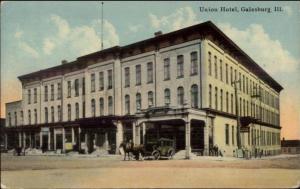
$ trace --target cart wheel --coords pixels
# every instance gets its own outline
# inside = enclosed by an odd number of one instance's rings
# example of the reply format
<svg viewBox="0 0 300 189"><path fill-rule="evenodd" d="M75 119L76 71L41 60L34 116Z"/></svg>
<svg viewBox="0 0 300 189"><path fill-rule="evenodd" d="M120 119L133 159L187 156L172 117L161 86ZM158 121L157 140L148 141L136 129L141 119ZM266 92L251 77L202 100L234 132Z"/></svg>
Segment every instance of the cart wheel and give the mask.
<svg viewBox="0 0 300 189"><path fill-rule="evenodd" d="M160 158L160 155L159 151L154 151L152 154L152 155L156 161L157 160Z"/></svg>
<svg viewBox="0 0 300 189"><path fill-rule="evenodd" d="M169 150L168 155L168 159L172 159L175 153L173 149L171 150Z"/></svg>

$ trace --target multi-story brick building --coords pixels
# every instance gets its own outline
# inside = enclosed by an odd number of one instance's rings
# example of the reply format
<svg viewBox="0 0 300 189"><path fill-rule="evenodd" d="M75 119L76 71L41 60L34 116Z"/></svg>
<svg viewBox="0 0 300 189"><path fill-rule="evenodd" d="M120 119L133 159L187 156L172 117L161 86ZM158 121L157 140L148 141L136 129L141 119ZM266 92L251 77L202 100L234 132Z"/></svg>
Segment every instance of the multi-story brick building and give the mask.
<svg viewBox="0 0 300 189"><path fill-rule="evenodd" d="M241 118L241 145L251 150L256 148L268 153L280 153L280 126L279 93L283 88L219 29L211 22L206 22L166 34L159 32L152 38L122 47L117 46L80 57L72 62L63 61L61 65L18 77L22 84L22 101L15 102L6 104L7 136L9 144L30 147L46 147L50 150L62 149L64 151L81 149L90 152L96 149L104 149L110 152L114 153L122 140L131 138L137 144L163 137L174 139L176 150L186 150L186 156L190 157L190 151L200 151L207 156L212 145L217 145L228 156L232 156L233 151L237 149L237 112ZM237 102L233 82L238 81L237 86Z"/></svg>

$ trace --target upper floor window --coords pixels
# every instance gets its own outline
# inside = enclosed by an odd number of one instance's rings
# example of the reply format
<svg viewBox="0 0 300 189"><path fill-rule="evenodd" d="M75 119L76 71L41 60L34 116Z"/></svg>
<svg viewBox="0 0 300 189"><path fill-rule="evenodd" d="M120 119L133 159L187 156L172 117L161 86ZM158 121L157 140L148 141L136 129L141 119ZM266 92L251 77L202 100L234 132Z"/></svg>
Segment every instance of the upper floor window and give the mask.
<svg viewBox="0 0 300 189"><path fill-rule="evenodd" d="M37 88L34 88L34 103L37 103Z"/></svg>
<svg viewBox="0 0 300 189"><path fill-rule="evenodd" d="M62 121L61 107L59 104L57 107L57 111L58 121Z"/></svg>
<svg viewBox="0 0 300 189"><path fill-rule="evenodd" d="M225 129L225 141L228 146L229 144L229 126L230 125L226 124Z"/></svg>
<svg viewBox="0 0 300 189"><path fill-rule="evenodd" d="M104 90L104 72L99 72L99 89L100 91Z"/></svg>
<svg viewBox="0 0 300 189"><path fill-rule="evenodd" d="M113 100L112 96L109 96L108 99L108 114L111 115L113 114Z"/></svg>
<svg viewBox="0 0 300 189"><path fill-rule="evenodd" d="M221 58L220 61L220 80L223 81L223 64Z"/></svg>
<svg viewBox="0 0 300 189"><path fill-rule="evenodd" d="M237 70L235 68L234 73L234 81L237 81Z"/></svg>
<svg viewBox="0 0 300 189"><path fill-rule="evenodd" d="M169 90L168 88L164 90L164 93L165 105L169 106L170 102L170 98L171 100L170 95L171 95L170 92L170 88Z"/></svg>
<svg viewBox="0 0 300 189"><path fill-rule="evenodd" d="M198 108L198 86L194 84L193 86L192 84L191 91L191 107L194 108Z"/></svg>
<svg viewBox="0 0 300 189"><path fill-rule="evenodd" d="M191 58L191 75L196 75L198 71L198 59L197 52L193 52L190 54Z"/></svg>
<svg viewBox="0 0 300 189"><path fill-rule="evenodd" d="M103 116L104 114L104 99L101 97L99 100L99 105L100 111L99 109L100 113L100 116Z"/></svg>
<svg viewBox="0 0 300 189"><path fill-rule="evenodd" d="M28 110L28 124L31 125L31 110Z"/></svg>
<svg viewBox="0 0 300 189"><path fill-rule="evenodd" d="M148 93L148 107L152 107L153 105L153 93L154 92L150 91Z"/></svg>
<svg viewBox="0 0 300 189"><path fill-rule="evenodd" d="M91 92L95 92L95 75L93 72L91 75Z"/></svg>
<svg viewBox="0 0 300 189"><path fill-rule="evenodd" d="M8 126L11 126L11 113L9 111L8 116Z"/></svg>
<svg viewBox="0 0 300 189"><path fill-rule="evenodd" d="M37 109L34 109L34 124L37 124Z"/></svg>
<svg viewBox="0 0 300 189"><path fill-rule="evenodd" d="M130 69L131 68L127 67L125 69L125 87L129 87L130 85Z"/></svg>
<svg viewBox="0 0 300 189"><path fill-rule="evenodd" d="M31 104L31 90L29 88L27 92L28 92L28 104Z"/></svg>
<svg viewBox="0 0 300 189"><path fill-rule="evenodd" d="M57 99L60 100L61 98L61 94L62 92L61 87L61 83L58 83L57 86Z"/></svg>
<svg viewBox="0 0 300 189"><path fill-rule="evenodd" d="M228 85L228 80L229 82L228 77L228 64L226 62L225 67L225 80Z"/></svg>
<svg viewBox="0 0 300 189"><path fill-rule="evenodd" d="M215 110L218 110L218 89L219 88L215 87Z"/></svg>
<svg viewBox="0 0 300 189"><path fill-rule="evenodd" d="M127 95L125 97L125 114L130 114L130 97L131 96Z"/></svg>
<svg viewBox="0 0 300 189"><path fill-rule="evenodd" d="M152 62L148 62L147 65L147 83L152 83L153 81L153 63Z"/></svg>
<svg viewBox="0 0 300 189"><path fill-rule="evenodd" d="M48 123L48 108L46 106L44 110L45 115L45 119L44 117L45 120L45 123Z"/></svg>
<svg viewBox="0 0 300 189"><path fill-rule="evenodd" d="M234 145L235 141L235 135L234 130L234 126L232 126L232 145ZM248 136L250 136L250 132L249 135ZM249 138L250 138L251 137L249 137ZM249 142L248 143L249 145Z"/></svg>
<svg viewBox="0 0 300 189"><path fill-rule="evenodd" d="M182 87L178 87L177 90L177 99L178 105L182 106L184 103L184 88Z"/></svg>
<svg viewBox="0 0 300 189"><path fill-rule="evenodd" d="M239 74L239 81L240 79L239 86L239 90L242 90L242 85L241 87L242 83L241 79L242 81L242 79L240 71Z"/></svg>
<svg viewBox="0 0 300 189"><path fill-rule="evenodd" d="M75 106L75 119L79 119L79 103L76 103Z"/></svg>
<svg viewBox="0 0 300 189"><path fill-rule="evenodd" d="M212 87L213 86L209 85L209 108L212 108Z"/></svg>
<svg viewBox="0 0 300 189"><path fill-rule="evenodd" d="M215 75L216 80L218 77L218 73L217 60L217 56L214 56L214 61Z"/></svg>
<svg viewBox="0 0 300 189"><path fill-rule="evenodd" d="M229 110L229 94L230 93L226 92L226 111L228 114Z"/></svg>
<svg viewBox="0 0 300 189"><path fill-rule="evenodd" d="M179 55L178 57L177 55L177 78L185 77L184 76L184 57L183 55Z"/></svg>
<svg viewBox="0 0 300 189"><path fill-rule="evenodd" d="M208 52L208 74L211 75L212 75L212 69L211 56L211 52Z"/></svg>
<svg viewBox="0 0 300 189"><path fill-rule="evenodd" d="M223 111L223 91L221 88L220 93L220 110Z"/></svg>
<svg viewBox="0 0 300 189"><path fill-rule="evenodd" d="M67 110L68 113L67 115L68 115L67 119L68 117L68 121L71 121L71 104L68 104L67 107L68 112Z"/></svg>
<svg viewBox="0 0 300 189"><path fill-rule="evenodd" d="M234 68L230 67L230 80L231 84L230 82L231 85L233 81L233 69Z"/></svg>
<svg viewBox="0 0 300 189"><path fill-rule="evenodd" d="M135 66L136 70L136 85L141 85L141 65L137 65Z"/></svg>
<svg viewBox="0 0 300 189"><path fill-rule="evenodd" d="M96 110L95 103L95 99L92 99L91 102L91 111L92 117L95 117L96 115Z"/></svg>
<svg viewBox="0 0 300 189"><path fill-rule="evenodd" d="M142 94L138 93L136 95L136 111L140 111L141 109L141 95Z"/></svg>
<svg viewBox="0 0 300 189"><path fill-rule="evenodd" d="M14 116L15 126L17 126L17 121L18 123L17 118L17 112L14 112Z"/></svg>
<svg viewBox="0 0 300 189"><path fill-rule="evenodd" d="M164 61L164 80L169 80L170 78L170 59L169 58L165 58Z"/></svg>
<svg viewBox="0 0 300 189"><path fill-rule="evenodd" d="M82 81L82 95L85 95L85 78L83 76Z"/></svg>
<svg viewBox="0 0 300 189"><path fill-rule="evenodd" d="M112 89L113 84L113 80L112 71L111 69L107 71L108 73L108 77L107 75L108 79L108 89Z"/></svg>
<svg viewBox="0 0 300 189"><path fill-rule="evenodd" d="M243 74L242 79L243 77L242 85L243 91L245 94L245 76Z"/></svg>
<svg viewBox="0 0 300 189"><path fill-rule="evenodd" d="M231 94L231 112L233 115L234 111L234 101L233 94Z"/></svg>
<svg viewBox="0 0 300 189"><path fill-rule="evenodd" d="M76 78L74 82L75 88L75 96L79 96L79 80L77 79Z"/></svg>
<svg viewBox="0 0 300 189"><path fill-rule="evenodd" d="M68 88L68 92L67 97L71 97L71 81L68 81L67 83L68 87L67 85Z"/></svg>
<svg viewBox="0 0 300 189"><path fill-rule="evenodd" d="M44 86L44 101L48 101L48 86Z"/></svg>
<svg viewBox="0 0 300 189"><path fill-rule="evenodd" d="M51 108L51 121L52 123L55 122L54 109L53 105Z"/></svg>
<svg viewBox="0 0 300 189"><path fill-rule="evenodd" d="M52 83L50 86L50 93L51 91L50 100L53 101L54 99L54 86Z"/></svg>

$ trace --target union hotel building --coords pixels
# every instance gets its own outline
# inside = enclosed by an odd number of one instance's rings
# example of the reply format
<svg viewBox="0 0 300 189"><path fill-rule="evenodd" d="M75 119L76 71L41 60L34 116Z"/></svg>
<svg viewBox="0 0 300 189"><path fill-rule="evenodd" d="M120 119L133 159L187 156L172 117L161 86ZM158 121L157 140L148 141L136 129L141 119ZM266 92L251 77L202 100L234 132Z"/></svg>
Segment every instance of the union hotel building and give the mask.
<svg viewBox="0 0 300 189"><path fill-rule="evenodd" d="M256 149L263 150L264 154L276 154L280 152L280 121L279 98L282 87L217 27L211 21L203 23L165 34L157 32L154 37L125 46L117 46L79 57L73 62L62 61L60 65L24 75L18 77L22 84L22 100L6 104L6 123L5 136L7 148L11 148L17 146L29 148L42 148L64 152L77 151L88 153L98 150L109 153L118 153L118 147L123 140L133 140L135 144L145 144L162 137L175 140L175 151L186 150L187 159L193 152L209 156L209 149L216 144L225 156L232 156L237 148L237 113L241 118L241 145L253 152ZM233 82L237 80L237 102ZM236 102L239 112L236 111Z"/></svg>

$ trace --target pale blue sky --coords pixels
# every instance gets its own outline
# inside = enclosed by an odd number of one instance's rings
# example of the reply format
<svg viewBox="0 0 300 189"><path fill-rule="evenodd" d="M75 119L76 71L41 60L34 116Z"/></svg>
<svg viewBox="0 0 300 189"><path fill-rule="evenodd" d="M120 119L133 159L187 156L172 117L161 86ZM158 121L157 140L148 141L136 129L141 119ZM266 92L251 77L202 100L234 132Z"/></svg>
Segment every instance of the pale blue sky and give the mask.
<svg viewBox="0 0 300 189"><path fill-rule="evenodd" d="M295 112L294 121L300 131L300 99L299 78L300 68L299 64L300 56L300 2L187 2L177 2L104 2L104 9L105 25L104 32L104 43L106 48L112 45L125 45L151 37L155 31L162 30L164 33L190 25L209 20L213 22L219 27L267 71L273 77L285 88L282 97L284 104L293 103ZM101 12L100 2L5 2L1 4L1 65L2 93L1 107L3 111L3 103L20 99L21 89L17 76L53 66L60 64L62 59L73 60L80 56L100 49L100 25L95 21L100 18ZM199 12L199 6L208 8L233 7L262 7L267 7L272 9L276 6L281 6L285 11L268 13L261 12L251 13L245 13ZM296 101L292 103L288 101L291 97ZM2 111L1 118L4 115Z"/></svg>

